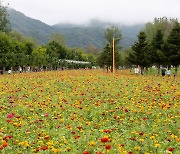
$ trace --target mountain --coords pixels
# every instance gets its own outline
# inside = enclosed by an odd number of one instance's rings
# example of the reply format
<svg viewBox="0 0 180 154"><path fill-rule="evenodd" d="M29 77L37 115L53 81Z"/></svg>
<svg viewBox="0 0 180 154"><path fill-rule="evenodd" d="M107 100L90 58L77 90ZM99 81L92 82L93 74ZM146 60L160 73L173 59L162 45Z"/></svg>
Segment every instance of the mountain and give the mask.
<svg viewBox="0 0 180 154"><path fill-rule="evenodd" d="M110 24L109 22L105 22L95 19L91 21L87 24L85 25L81 25L65 24L59 23L55 25L51 26L44 23L38 20L25 16L24 14L13 9L8 9L9 19L11 26L12 30L16 31L22 34L22 35L29 36L36 38L38 43L41 44L45 44L49 41L49 36L54 33L59 33L63 34L69 47L80 47L85 48L89 45L93 45L101 49L104 47L105 41L103 37L105 28ZM126 26L122 26L121 24L120 28L122 35L121 45L123 48L127 48L131 46L136 40L137 39L137 35L139 32L144 26L143 24L139 24L141 25Z"/></svg>
<svg viewBox="0 0 180 154"><path fill-rule="evenodd" d="M27 36L31 36L37 39L37 40L39 44L43 44L47 43L49 37L52 33L56 32L56 28L55 30L53 27L46 24L38 20L33 19L24 15L24 14L13 9L8 9L9 19L12 30L16 31L22 34L23 35Z"/></svg>

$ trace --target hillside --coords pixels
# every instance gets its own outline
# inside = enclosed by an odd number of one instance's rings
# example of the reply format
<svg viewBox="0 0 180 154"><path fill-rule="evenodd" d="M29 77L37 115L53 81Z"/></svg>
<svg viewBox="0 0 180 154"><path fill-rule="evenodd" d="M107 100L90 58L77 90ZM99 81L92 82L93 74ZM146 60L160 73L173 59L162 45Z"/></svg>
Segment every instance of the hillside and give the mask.
<svg viewBox="0 0 180 154"><path fill-rule="evenodd" d="M27 36L31 36L37 39L38 43L41 44L45 44L48 42L49 36L53 33L59 33L63 34L69 47L80 47L84 48L88 45L92 44L97 47L102 49L105 43L105 41L103 37L105 28L109 23L103 22L98 20L94 20L89 24L84 26L82 25L60 24L62 23L57 24L53 26L48 25L38 20L33 19L24 15L24 14L13 9L8 9L9 17L9 18L11 25L12 30L19 32L24 35ZM137 35L144 25L136 25L132 26L120 26L120 28L122 35L121 45L123 48L127 48L131 46L133 44L137 37Z"/></svg>

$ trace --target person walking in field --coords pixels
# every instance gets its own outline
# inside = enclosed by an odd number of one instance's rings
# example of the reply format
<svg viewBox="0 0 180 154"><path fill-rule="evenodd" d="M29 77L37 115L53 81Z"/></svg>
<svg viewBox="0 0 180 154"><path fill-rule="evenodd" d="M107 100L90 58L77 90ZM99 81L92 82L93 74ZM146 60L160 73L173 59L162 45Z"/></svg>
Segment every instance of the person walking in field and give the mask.
<svg viewBox="0 0 180 154"><path fill-rule="evenodd" d="M170 69L168 69L167 72L168 77L170 77L171 73Z"/></svg>
<svg viewBox="0 0 180 154"><path fill-rule="evenodd" d="M166 69L164 68L161 69L162 76L165 76Z"/></svg>
<svg viewBox="0 0 180 154"><path fill-rule="evenodd" d="M138 75L139 71L137 67L135 67L135 75Z"/></svg>

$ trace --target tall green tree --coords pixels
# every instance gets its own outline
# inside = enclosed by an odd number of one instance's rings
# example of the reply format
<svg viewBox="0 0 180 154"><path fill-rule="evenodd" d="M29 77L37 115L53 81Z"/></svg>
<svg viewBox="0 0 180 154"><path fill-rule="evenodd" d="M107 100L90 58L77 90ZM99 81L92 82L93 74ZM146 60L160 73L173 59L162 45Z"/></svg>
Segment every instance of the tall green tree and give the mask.
<svg viewBox="0 0 180 154"><path fill-rule="evenodd" d="M40 46L36 48L35 48L32 53L33 61L33 66L38 66L38 68L45 66L47 66L47 51L45 47L41 46Z"/></svg>
<svg viewBox="0 0 180 154"><path fill-rule="evenodd" d="M2 1L0 1L0 31L5 32L9 32L10 30L10 26L8 18L7 10L6 7L5 8L2 4Z"/></svg>
<svg viewBox="0 0 180 154"><path fill-rule="evenodd" d="M163 64L165 59L164 58L163 51L163 47L164 43L163 34L161 30L157 30L156 34L151 43L151 49L150 53L151 63L157 66L158 70L158 76L160 73L160 65Z"/></svg>
<svg viewBox="0 0 180 154"><path fill-rule="evenodd" d="M132 51L133 49L132 53L129 53L128 60L129 61L133 64L135 65L139 65L141 68L141 74L143 74L145 66L146 68L148 67L150 63L149 54L149 46L146 40L146 36L145 32L141 31L138 36L138 40L132 47Z"/></svg>
<svg viewBox="0 0 180 154"><path fill-rule="evenodd" d="M111 65L112 67L112 52L111 48L109 44L106 44L105 48L103 50L99 55L97 59L98 65L101 67L106 67L107 71L107 73L110 67Z"/></svg>
<svg viewBox="0 0 180 154"><path fill-rule="evenodd" d="M53 41L54 42L51 42L46 45L47 51L47 57L48 65L49 69L54 69L58 64L59 59L57 46L58 44L57 43Z"/></svg>
<svg viewBox="0 0 180 154"><path fill-rule="evenodd" d="M13 48L12 45L12 41L8 35L4 32L0 32L0 67L1 67L0 69L4 69L2 70L5 71L5 68L8 67L8 58L10 54L10 51L11 53Z"/></svg>
<svg viewBox="0 0 180 154"><path fill-rule="evenodd" d="M171 65L175 66L175 73L177 76L178 67L180 64L180 23L178 22L176 22L170 33L170 34L167 40L167 49L166 53L165 53L168 60Z"/></svg>

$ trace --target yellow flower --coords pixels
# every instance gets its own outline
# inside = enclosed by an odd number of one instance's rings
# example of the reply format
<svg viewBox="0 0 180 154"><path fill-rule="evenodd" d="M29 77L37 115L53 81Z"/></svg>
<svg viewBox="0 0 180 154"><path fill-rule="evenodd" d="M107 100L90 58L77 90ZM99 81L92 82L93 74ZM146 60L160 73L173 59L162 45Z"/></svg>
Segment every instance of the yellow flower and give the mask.
<svg viewBox="0 0 180 154"><path fill-rule="evenodd" d="M140 142L144 142L144 139L139 139Z"/></svg>
<svg viewBox="0 0 180 154"><path fill-rule="evenodd" d="M67 147L66 150L69 151L71 150L71 147Z"/></svg>
<svg viewBox="0 0 180 154"><path fill-rule="evenodd" d="M86 126L87 124L88 126L92 123L90 122L86 122Z"/></svg>
<svg viewBox="0 0 180 154"><path fill-rule="evenodd" d="M136 132L134 131L132 131L131 134L136 134Z"/></svg>
<svg viewBox="0 0 180 154"><path fill-rule="evenodd" d="M94 143L96 142L93 141L89 142L89 144L90 146L94 146L96 144Z"/></svg>
<svg viewBox="0 0 180 154"><path fill-rule="evenodd" d="M138 151L142 148L139 146L135 146L134 149Z"/></svg>
<svg viewBox="0 0 180 154"><path fill-rule="evenodd" d="M100 128L99 132L103 132L102 128L101 130Z"/></svg>
<svg viewBox="0 0 180 154"><path fill-rule="evenodd" d="M150 138L152 141L155 137L156 136L151 136Z"/></svg>
<svg viewBox="0 0 180 154"><path fill-rule="evenodd" d="M154 146L157 148L158 147L160 147L160 144L156 143Z"/></svg>
<svg viewBox="0 0 180 154"><path fill-rule="evenodd" d="M56 153L61 152L61 151L62 150L53 148L52 151L52 152Z"/></svg>

